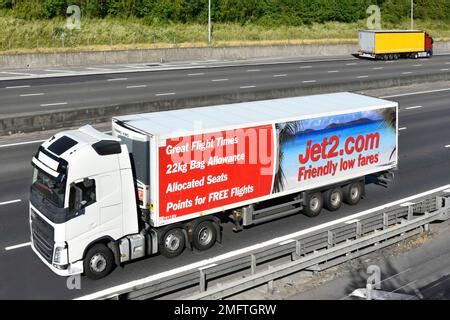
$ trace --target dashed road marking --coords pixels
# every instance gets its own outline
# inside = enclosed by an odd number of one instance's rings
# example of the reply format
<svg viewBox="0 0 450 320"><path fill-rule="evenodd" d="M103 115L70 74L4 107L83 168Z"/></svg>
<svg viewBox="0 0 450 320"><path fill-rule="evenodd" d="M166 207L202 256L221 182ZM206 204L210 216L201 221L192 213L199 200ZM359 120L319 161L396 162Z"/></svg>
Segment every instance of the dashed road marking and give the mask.
<svg viewBox="0 0 450 320"><path fill-rule="evenodd" d="M133 86L129 86L125 87L128 89L137 88L144 88L148 86L146 85L131 85Z"/></svg>
<svg viewBox="0 0 450 320"><path fill-rule="evenodd" d="M30 246L31 244L31 242L26 242L28 243L24 243L20 244L7 247L5 247L5 250L8 251L24 247Z"/></svg>
<svg viewBox="0 0 450 320"><path fill-rule="evenodd" d="M58 102L60 103L55 103L43 104L39 105L42 107L57 106L62 105L66 105L69 103L65 102Z"/></svg>
<svg viewBox="0 0 450 320"><path fill-rule="evenodd" d="M414 106L410 107L406 107L405 110L410 110L422 108L424 106Z"/></svg>
<svg viewBox="0 0 450 320"><path fill-rule="evenodd" d="M30 94L22 94L19 96L24 97L38 96L42 96L45 94L43 93L34 93Z"/></svg>
<svg viewBox="0 0 450 320"><path fill-rule="evenodd" d="M0 206L11 204L21 202L21 199L15 199L17 200L13 200L2 202L0 202Z"/></svg>

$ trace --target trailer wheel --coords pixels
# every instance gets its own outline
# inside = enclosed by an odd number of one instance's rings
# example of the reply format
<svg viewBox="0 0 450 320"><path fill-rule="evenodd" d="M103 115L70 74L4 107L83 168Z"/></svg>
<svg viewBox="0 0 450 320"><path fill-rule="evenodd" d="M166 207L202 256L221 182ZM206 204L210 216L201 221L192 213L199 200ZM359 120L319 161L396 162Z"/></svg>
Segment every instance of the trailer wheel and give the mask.
<svg viewBox="0 0 450 320"><path fill-rule="evenodd" d="M388 56L388 60L394 60L394 55L393 54L389 54Z"/></svg>
<svg viewBox="0 0 450 320"><path fill-rule="evenodd" d="M213 222L209 221L205 221L198 224L195 229L193 233L193 244L196 249L202 251L206 250L212 247L216 241L217 235L216 231L216 227L214 226Z"/></svg>
<svg viewBox="0 0 450 320"><path fill-rule="evenodd" d="M100 279L108 275L112 270L114 266L114 256L112 252L106 245L99 243L90 248L86 254L84 261L83 259L84 271L85 275L89 278L95 280Z"/></svg>
<svg viewBox="0 0 450 320"><path fill-rule="evenodd" d="M343 199L343 193L341 189L339 188L328 189L324 194L324 206L327 210L331 211L335 211L339 209L341 207Z"/></svg>
<svg viewBox="0 0 450 320"><path fill-rule="evenodd" d="M399 58L399 54L394 54L394 60L398 60Z"/></svg>
<svg viewBox="0 0 450 320"><path fill-rule="evenodd" d="M177 256L181 254L185 247L185 237L180 228L174 228L167 231L163 236L160 243L160 250L161 254L168 258L172 258Z"/></svg>
<svg viewBox="0 0 450 320"><path fill-rule="evenodd" d="M344 202L345 202L350 205L355 205L360 201L362 193L362 187L360 183L356 182L348 185L344 187L344 193L343 191L344 198Z"/></svg>
<svg viewBox="0 0 450 320"><path fill-rule="evenodd" d="M323 207L323 197L321 192L316 192L314 193L306 194L305 199L305 201L303 207L303 212L306 216L311 217L315 217L319 215Z"/></svg>

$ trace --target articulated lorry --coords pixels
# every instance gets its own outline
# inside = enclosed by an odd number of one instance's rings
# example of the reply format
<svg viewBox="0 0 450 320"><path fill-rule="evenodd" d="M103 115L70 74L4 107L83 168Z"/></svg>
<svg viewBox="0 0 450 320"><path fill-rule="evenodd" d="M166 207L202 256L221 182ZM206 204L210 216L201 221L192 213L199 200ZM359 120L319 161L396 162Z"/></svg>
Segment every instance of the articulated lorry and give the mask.
<svg viewBox="0 0 450 320"><path fill-rule="evenodd" d="M64 131L55 135L41 145L32 160L33 176L30 198L30 220L32 249L49 268L59 275L65 276L83 273L94 280L104 277L116 266L122 266L129 261L161 253L168 257L175 257L186 249L203 251L221 241L222 223L231 223L235 232L247 227L301 212L310 217L316 217L324 207L330 211L337 211L344 202L354 206L365 194L366 177L377 178L379 182L387 184L392 178L398 162L398 103L346 92L339 93L231 104L116 117L112 118L112 135L104 134L87 125L77 130Z"/></svg>
<svg viewBox="0 0 450 320"><path fill-rule="evenodd" d="M434 40L427 32L416 30L361 30L359 33L359 44L360 48L358 54L359 57L386 60L396 60L400 58L412 58L416 59L422 57L431 57L433 54L433 48Z"/></svg>

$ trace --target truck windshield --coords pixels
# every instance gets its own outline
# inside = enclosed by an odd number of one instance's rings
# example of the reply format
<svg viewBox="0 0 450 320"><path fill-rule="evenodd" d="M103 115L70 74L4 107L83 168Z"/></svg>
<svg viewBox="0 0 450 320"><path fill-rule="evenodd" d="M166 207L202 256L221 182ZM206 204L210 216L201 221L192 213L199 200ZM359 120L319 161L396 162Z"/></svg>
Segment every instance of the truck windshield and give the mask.
<svg viewBox="0 0 450 320"><path fill-rule="evenodd" d="M65 181L61 183L56 182L54 178L50 176L40 169L34 168L33 171L33 175L32 190L39 193L46 199L47 199L57 207L62 208L64 207L65 191L66 187L65 185Z"/></svg>

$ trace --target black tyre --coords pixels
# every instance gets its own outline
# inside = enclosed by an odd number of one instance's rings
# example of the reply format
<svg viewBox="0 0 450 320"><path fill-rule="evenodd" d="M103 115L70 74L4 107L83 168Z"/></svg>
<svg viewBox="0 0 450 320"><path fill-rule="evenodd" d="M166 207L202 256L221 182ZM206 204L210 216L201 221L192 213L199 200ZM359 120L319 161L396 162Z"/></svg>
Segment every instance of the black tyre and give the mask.
<svg viewBox="0 0 450 320"><path fill-rule="evenodd" d="M216 227L213 222L209 221L205 221L198 224L195 229L193 233L193 246L198 250L202 251L206 250L210 248L215 244L217 237Z"/></svg>
<svg viewBox="0 0 450 320"><path fill-rule="evenodd" d="M87 277L95 280L100 279L108 275L112 270L115 265L113 252L106 245L102 244L96 244L88 250L88 251L83 262L84 268L84 272Z"/></svg>
<svg viewBox="0 0 450 320"><path fill-rule="evenodd" d="M394 60L394 55L393 54L389 54L388 57L389 60Z"/></svg>
<svg viewBox="0 0 450 320"><path fill-rule="evenodd" d="M163 236L160 243L160 250L161 254L169 258L175 257L182 253L185 247L185 237L182 231L178 228L173 228L175 229L168 230Z"/></svg>
<svg viewBox="0 0 450 320"><path fill-rule="evenodd" d="M398 54L394 54L394 60L398 60L399 59L399 55Z"/></svg>
<svg viewBox="0 0 450 320"><path fill-rule="evenodd" d="M361 183L356 182L350 184L345 187L344 186L343 196L344 202L350 205L355 205L360 201L362 194L363 188L361 184Z"/></svg>
<svg viewBox="0 0 450 320"><path fill-rule="evenodd" d="M339 188L328 189L324 194L324 206L327 210L331 211L335 211L339 209L341 207L343 199L343 193L341 189Z"/></svg>
<svg viewBox="0 0 450 320"><path fill-rule="evenodd" d="M305 199L305 201L303 205L303 212L306 216L311 217L315 217L319 215L323 207L323 197L321 192L316 192L314 193L306 194Z"/></svg>

